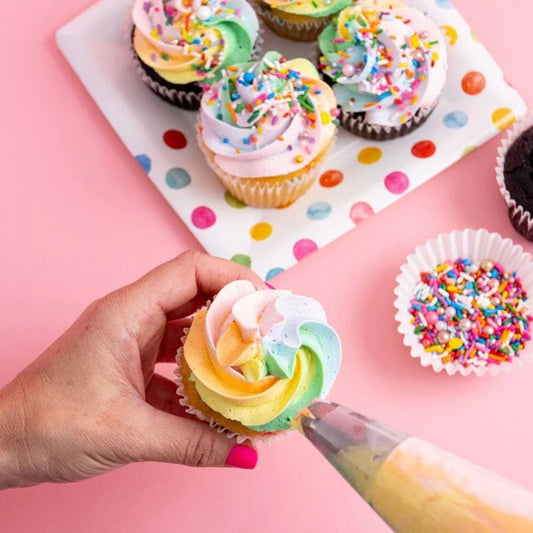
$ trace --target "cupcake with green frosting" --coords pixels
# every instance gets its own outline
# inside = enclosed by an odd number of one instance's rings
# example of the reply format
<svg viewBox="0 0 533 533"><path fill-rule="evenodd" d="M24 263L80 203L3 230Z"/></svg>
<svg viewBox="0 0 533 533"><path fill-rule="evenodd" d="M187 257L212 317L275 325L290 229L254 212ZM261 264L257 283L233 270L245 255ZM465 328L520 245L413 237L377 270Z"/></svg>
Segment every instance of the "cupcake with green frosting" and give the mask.
<svg viewBox="0 0 533 533"><path fill-rule="evenodd" d="M320 33L329 23L335 14L352 4L354 0L256 0L258 10L266 25L277 34L285 38L298 41L315 41Z"/></svg>
<svg viewBox="0 0 533 533"><path fill-rule="evenodd" d="M332 86L339 106L341 124L355 135L376 140L387 140L407 134L422 125L437 105L446 80L447 66L447 52L445 39L438 26L421 11L405 5L397 0L366 0L342 11L334 21L320 34L318 42L320 50L318 66L323 78Z"/></svg>
<svg viewBox="0 0 533 533"><path fill-rule="evenodd" d="M132 46L137 69L143 80L159 97L183 109L195 110L199 108L203 86L217 80L225 66L250 60L259 37L259 27L257 17L251 6L244 0L135 0L132 15L133 19Z"/></svg>

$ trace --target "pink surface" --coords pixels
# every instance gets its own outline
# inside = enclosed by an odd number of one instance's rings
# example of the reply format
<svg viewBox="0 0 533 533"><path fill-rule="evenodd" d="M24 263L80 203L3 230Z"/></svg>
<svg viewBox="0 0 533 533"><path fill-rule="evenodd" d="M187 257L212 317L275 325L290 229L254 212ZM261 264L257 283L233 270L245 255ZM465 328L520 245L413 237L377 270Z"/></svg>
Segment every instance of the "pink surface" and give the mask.
<svg viewBox="0 0 533 533"><path fill-rule="evenodd" d="M138 276L153 266L186 249L199 247L117 138L55 46L54 31L91 4L91 0L47 1L6 2L0 24L5 41L0 56L9 81L1 83L3 193L0 198L2 248L0 317L1 352L0 385L7 382L59 335L89 301ZM498 140L494 140L376 217L369 217L361 226L274 280L274 285L318 298L324 304L345 345L345 359L332 398L429 440L533 489L533 470L530 459L533 440L529 406L533 366L498 378L466 379L436 375L411 360L395 329L392 306L394 281L401 263L414 246L441 232L467 227L484 227L512 238L533 253L533 246L513 232L497 189L493 170ZM166 465L135 465L90 481L68 486L44 486L0 493L2 531L105 532L168 531L387 531L386 527L319 456L296 433L261 449L259 467L254 471L201 471ZM533 10L530 0L514 0L513 9L502 10L499 0L456 0L456 4L504 69L508 81L522 93L531 108L533 73L524 67Z"/></svg>

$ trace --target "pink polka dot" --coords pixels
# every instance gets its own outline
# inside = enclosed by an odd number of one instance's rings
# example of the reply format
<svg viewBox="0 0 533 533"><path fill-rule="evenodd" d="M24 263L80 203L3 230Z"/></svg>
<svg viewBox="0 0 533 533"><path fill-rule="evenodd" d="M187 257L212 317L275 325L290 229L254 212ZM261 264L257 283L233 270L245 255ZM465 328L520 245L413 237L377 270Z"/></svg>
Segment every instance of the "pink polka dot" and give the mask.
<svg viewBox="0 0 533 533"><path fill-rule="evenodd" d="M373 208L366 202L356 202L352 207L350 211L350 218L355 224L359 224L365 219L374 214Z"/></svg>
<svg viewBox="0 0 533 533"><path fill-rule="evenodd" d="M194 226L200 229L205 229L210 227L214 225L216 221L216 215L209 207L201 206L196 208L193 212L191 216L191 220Z"/></svg>
<svg viewBox="0 0 533 533"><path fill-rule="evenodd" d="M409 185L409 180L408 176L404 172L396 171L391 173L386 176L384 182L386 187L388 191L394 194L402 194L408 189Z"/></svg>
<svg viewBox="0 0 533 533"><path fill-rule="evenodd" d="M317 244L313 240L309 239L301 239L294 244L293 250L293 254L297 261L301 260L311 253L317 250L318 248Z"/></svg>

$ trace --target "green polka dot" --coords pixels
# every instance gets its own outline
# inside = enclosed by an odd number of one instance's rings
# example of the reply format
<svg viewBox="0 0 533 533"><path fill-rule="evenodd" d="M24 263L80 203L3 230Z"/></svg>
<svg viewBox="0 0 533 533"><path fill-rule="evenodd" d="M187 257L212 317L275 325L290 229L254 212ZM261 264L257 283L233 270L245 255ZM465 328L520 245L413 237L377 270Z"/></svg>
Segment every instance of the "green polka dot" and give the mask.
<svg viewBox="0 0 533 533"><path fill-rule="evenodd" d="M464 157L471 153L479 147L476 146L469 146L463 150L462 155Z"/></svg>
<svg viewBox="0 0 533 533"><path fill-rule="evenodd" d="M168 187L175 189L181 189L187 187L191 182L191 178L188 172L184 169L180 167L176 167L169 170L165 177L165 181Z"/></svg>
<svg viewBox="0 0 533 533"><path fill-rule="evenodd" d="M240 264L249 268L251 267L251 259L248 255L242 254L235 254L231 259L231 261Z"/></svg>
<svg viewBox="0 0 533 533"><path fill-rule="evenodd" d="M224 197L224 198L228 205L239 210L247 206L241 201L232 196L230 192L226 190Z"/></svg>

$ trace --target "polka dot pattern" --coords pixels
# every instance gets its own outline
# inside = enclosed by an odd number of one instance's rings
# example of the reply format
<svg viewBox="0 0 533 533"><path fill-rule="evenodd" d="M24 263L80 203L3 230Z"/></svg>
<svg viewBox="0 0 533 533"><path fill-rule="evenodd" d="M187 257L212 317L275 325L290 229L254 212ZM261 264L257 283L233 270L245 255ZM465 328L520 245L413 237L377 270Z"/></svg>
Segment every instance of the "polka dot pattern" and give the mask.
<svg viewBox="0 0 533 533"><path fill-rule="evenodd" d="M375 163L380 160L382 156L382 152L380 148L373 146L371 147L367 147L361 150L358 155L358 160L361 164L370 165Z"/></svg>
<svg viewBox="0 0 533 533"><path fill-rule="evenodd" d="M185 148L187 145L187 140L185 136L181 131L177 130L169 130L164 133L163 138L164 143L170 148L176 150Z"/></svg>
<svg viewBox="0 0 533 533"><path fill-rule="evenodd" d="M307 212L307 217L311 220L322 220L328 217L332 210L332 206L328 203L324 201L320 201L314 203L308 207Z"/></svg>
<svg viewBox="0 0 533 533"><path fill-rule="evenodd" d="M492 121L495 126L498 130L502 131L506 129L513 124L516 119L514 112L510 109L506 107L502 107L495 110L492 115Z"/></svg>
<svg viewBox="0 0 533 533"><path fill-rule="evenodd" d="M452 129L459 129L464 127L468 122L468 116L466 112L462 111L454 111L449 113L443 117L443 122L446 127Z"/></svg>
<svg viewBox="0 0 533 533"><path fill-rule="evenodd" d="M261 241L267 239L272 233L273 229L271 223L262 222L253 226L250 230L250 234L252 238L257 241Z"/></svg>
<svg viewBox="0 0 533 533"><path fill-rule="evenodd" d="M402 194L408 189L409 185L409 179L407 175L403 172L399 171L395 171L388 174L385 178L385 186L390 193L395 194Z"/></svg>
<svg viewBox="0 0 533 533"><path fill-rule="evenodd" d="M318 249L317 245L314 240L308 239L301 239L294 244L293 250L293 254L296 260L300 261L310 254Z"/></svg>
<svg viewBox="0 0 533 533"><path fill-rule="evenodd" d="M211 208L204 206L195 208L191 216L191 220L194 226L199 229L205 229L209 228L215 224L216 220L216 215Z"/></svg>
<svg viewBox="0 0 533 533"><path fill-rule="evenodd" d="M329 170L325 172L320 176L319 182L321 186L327 188L331 188L335 187L340 184L344 180L344 176L342 172L338 170Z"/></svg>
<svg viewBox="0 0 533 533"><path fill-rule="evenodd" d="M284 271L284 269L280 267L276 267L271 269L266 273L265 280L268 281L270 280L279 274Z"/></svg>
<svg viewBox="0 0 533 533"><path fill-rule="evenodd" d="M245 254L235 254L235 255L231 257L231 261L240 264L249 268L251 268L252 264L251 257Z"/></svg>
<svg viewBox="0 0 533 533"><path fill-rule="evenodd" d="M486 85L486 81L485 77L482 73L475 71L471 71L464 76L461 83L463 91L467 94L473 96L480 94L484 90Z"/></svg>
<svg viewBox="0 0 533 533"><path fill-rule="evenodd" d="M144 154L140 154L136 156L135 157L135 158L143 170L147 173L151 172L152 163L151 159L148 155Z"/></svg>
<svg viewBox="0 0 533 533"><path fill-rule="evenodd" d="M350 218L355 224L359 224L365 219L373 215L374 211L370 204L366 202L362 201L361 202L357 202L351 207L350 212Z"/></svg>
<svg viewBox="0 0 533 533"><path fill-rule="evenodd" d="M233 197L229 191L225 191L224 198L227 204L232 207L236 209L242 209L247 206L241 201Z"/></svg>
<svg viewBox="0 0 533 533"><path fill-rule="evenodd" d="M434 155L436 151L436 146L433 141L429 140L423 140L418 142L412 146L411 151L412 155L418 158L428 158Z"/></svg>
<svg viewBox="0 0 533 533"><path fill-rule="evenodd" d="M176 167L169 170L165 177L165 181L168 186L172 189L182 189L188 186L191 182L191 178L188 172L184 169L180 167Z"/></svg>

